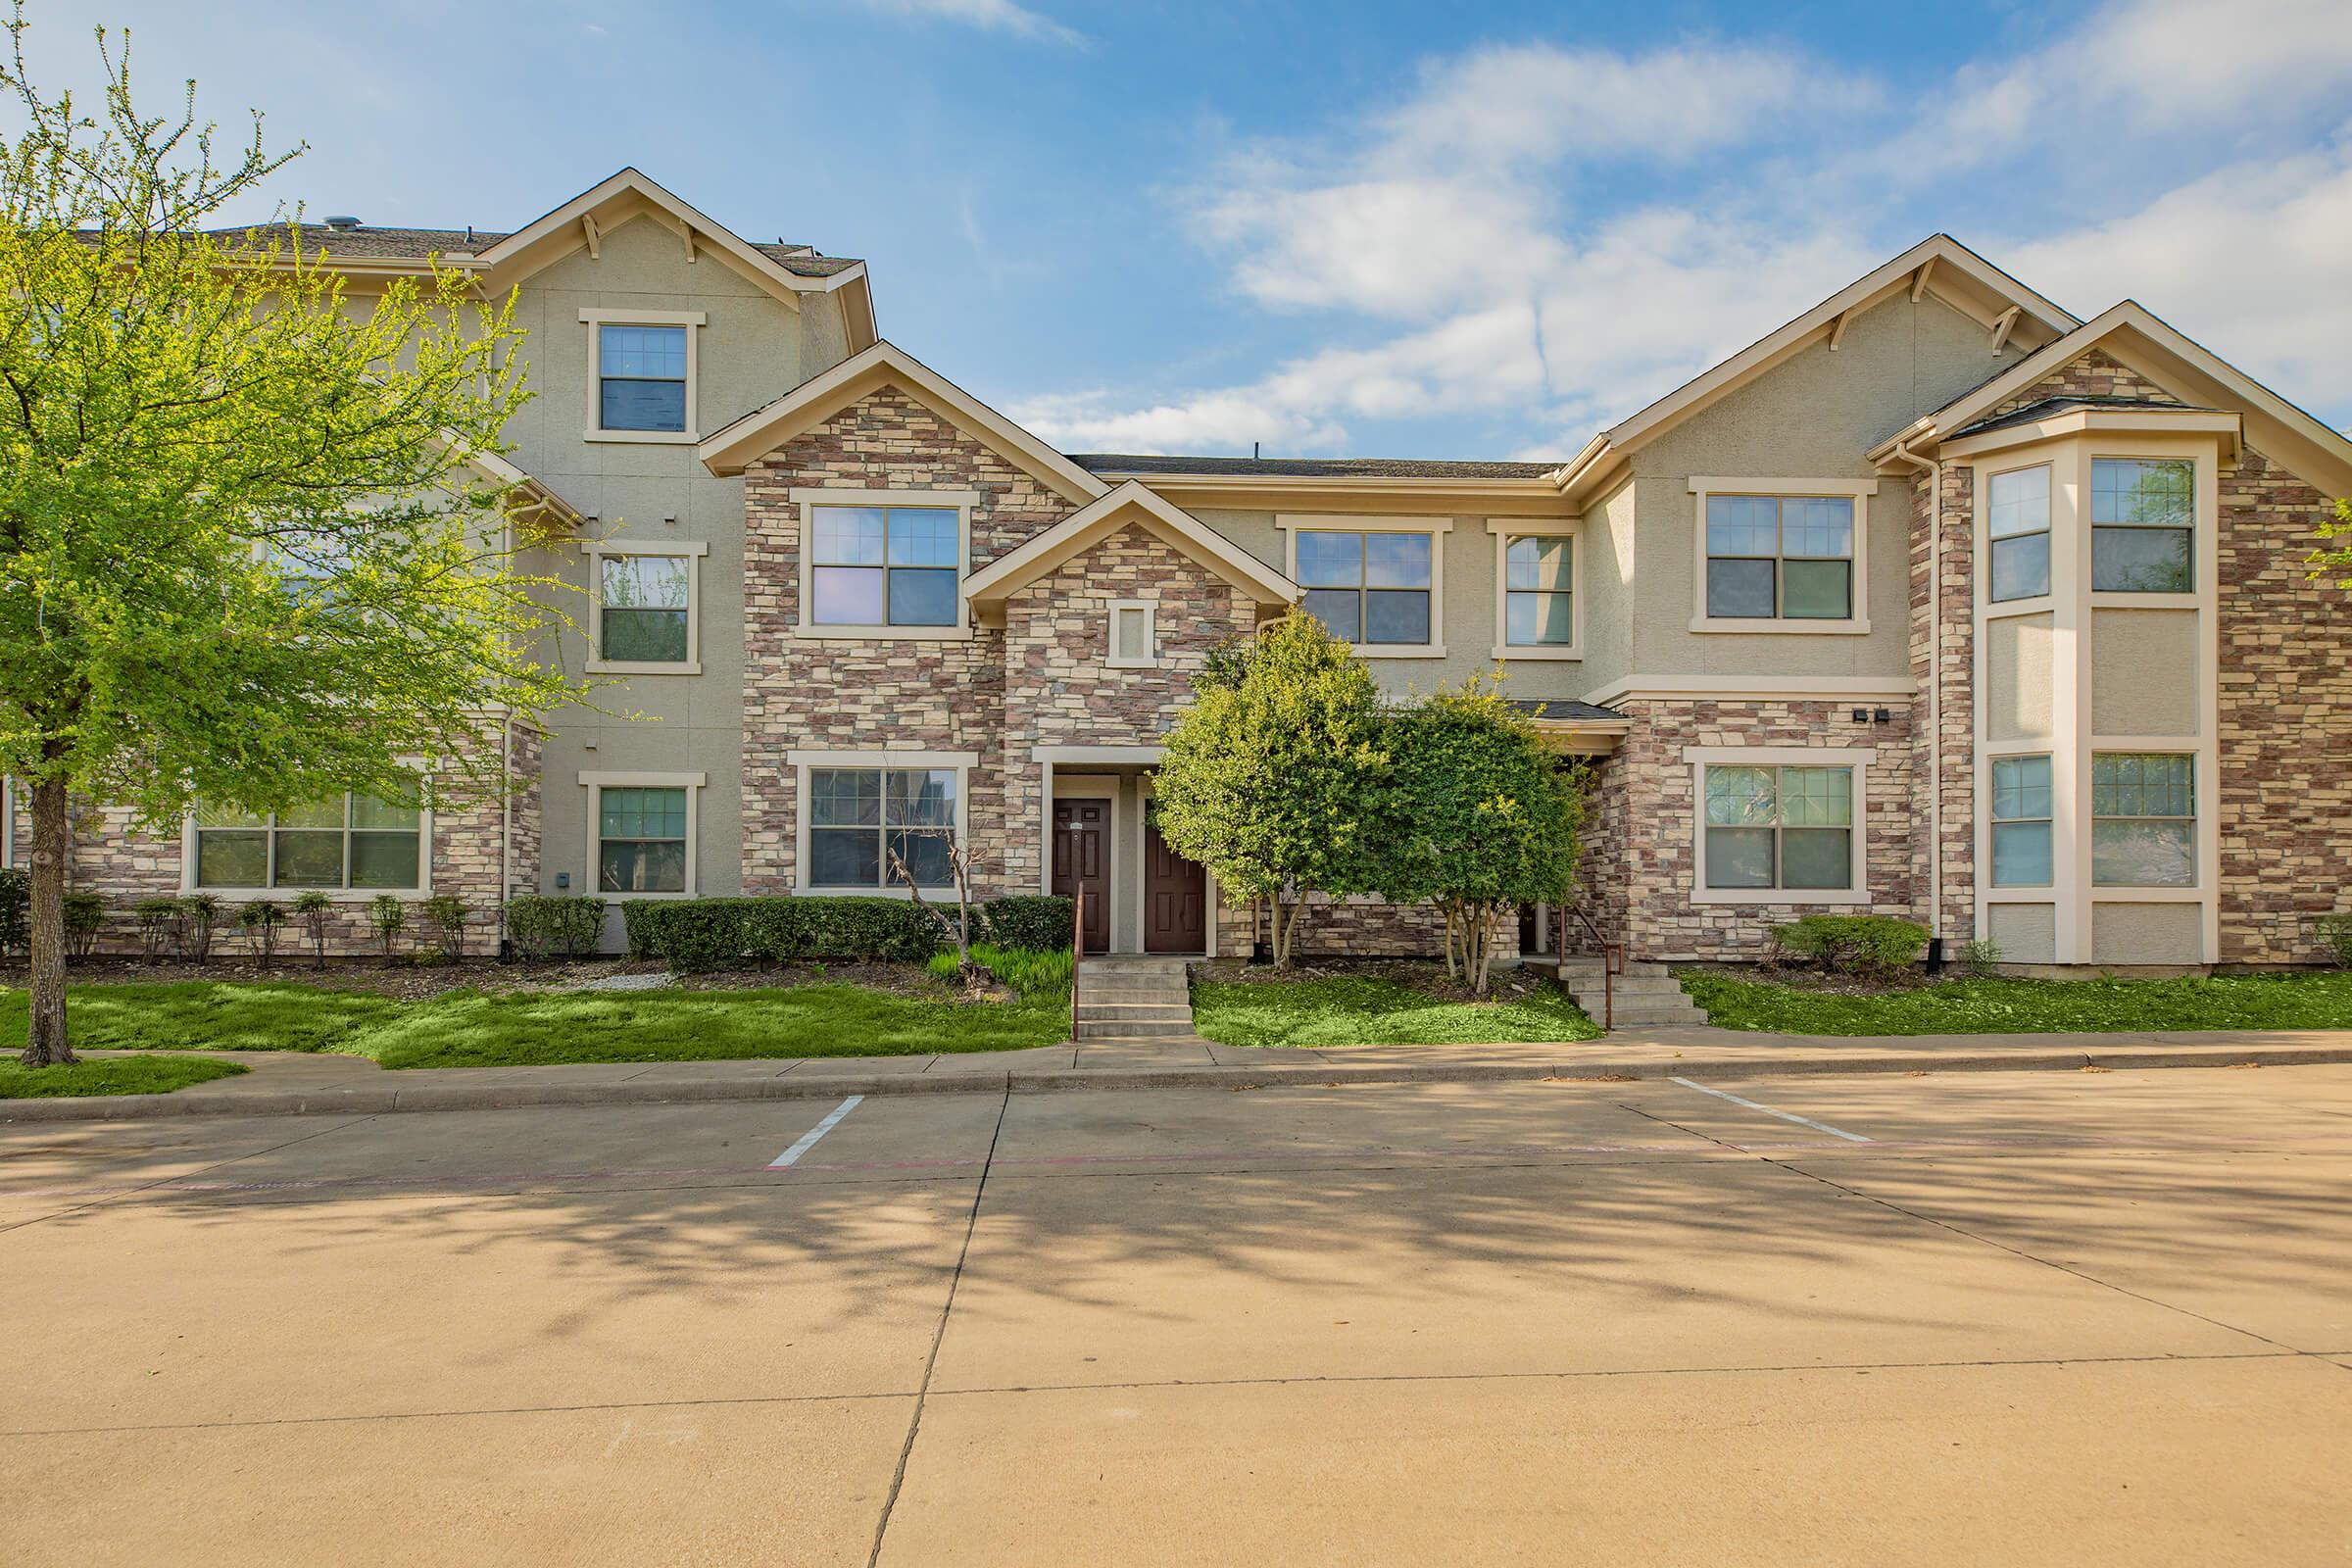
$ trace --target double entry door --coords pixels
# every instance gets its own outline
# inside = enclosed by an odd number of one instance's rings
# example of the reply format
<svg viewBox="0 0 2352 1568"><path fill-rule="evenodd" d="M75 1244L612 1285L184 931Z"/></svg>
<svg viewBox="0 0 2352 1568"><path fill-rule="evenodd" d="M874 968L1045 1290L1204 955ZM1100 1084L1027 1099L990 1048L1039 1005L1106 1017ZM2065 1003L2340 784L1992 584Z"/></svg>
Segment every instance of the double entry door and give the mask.
<svg viewBox="0 0 2352 1568"><path fill-rule="evenodd" d="M1084 894L1083 930L1085 953L1108 952L1111 936L1112 811L1109 800L1078 799L1054 803L1051 891L1065 898ZM1196 954L1204 951L1206 911L1204 868L1168 849L1148 803L1144 840L1144 952Z"/></svg>

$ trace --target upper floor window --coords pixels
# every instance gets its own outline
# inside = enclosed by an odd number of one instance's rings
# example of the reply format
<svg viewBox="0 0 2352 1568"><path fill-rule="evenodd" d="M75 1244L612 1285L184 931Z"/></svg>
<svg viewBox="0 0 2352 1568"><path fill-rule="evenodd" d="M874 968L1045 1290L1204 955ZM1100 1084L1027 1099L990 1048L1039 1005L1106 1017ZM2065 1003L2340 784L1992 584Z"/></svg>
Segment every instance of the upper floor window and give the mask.
<svg viewBox="0 0 2352 1568"><path fill-rule="evenodd" d="M2047 464L1992 474L1987 492L1988 592L1995 602L2042 597L2051 591L2050 513L2051 469Z"/></svg>
<svg viewBox="0 0 2352 1568"><path fill-rule="evenodd" d="M422 826L418 808L346 794L272 814L256 814L200 805L194 816L195 845L193 886L202 889L348 889L413 891L422 887Z"/></svg>
<svg viewBox="0 0 2352 1568"><path fill-rule="evenodd" d="M1566 536L1514 536L1505 541L1505 644L1522 647L1564 646L1573 643L1572 557L1574 541Z"/></svg>
<svg viewBox="0 0 2352 1568"><path fill-rule="evenodd" d="M954 508L813 506L811 512L809 620L816 624L855 627L905 626L952 626L959 623L959 514Z"/></svg>
<svg viewBox="0 0 2352 1568"><path fill-rule="evenodd" d="M2092 882L2098 886L2142 887L2186 887L2195 885L2193 757L2176 754L2095 754L2092 760Z"/></svg>
<svg viewBox="0 0 2352 1568"><path fill-rule="evenodd" d="M593 440L683 442L696 438L696 340L706 316L700 312L633 311L593 308L579 312L589 330L592 411L586 435Z"/></svg>
<svg viewBox="0 0 2352 1568"><path fill-rule="evenodd" d="M1336 638L1355 644L1426 646L1434 642L1434 536L1427 533L1300 529L1296 536L1297 580L1304 590L1301 609L1324 622Z"/></svg>
<svg viewBox="0 0 2352 1568"><path fill-rule="evenodd" d="M1850 496L1708 495L1705 517L1706 555L1705 611L1709 619L1802 619L1846 620L1854 619L1855 503Z"/></svg>
<svg viewBox="0 0 2352 1568"><path fill-rule="evenodd" d="M1110 667L1153 667L1157 662L1155 605L1150 601L1120 600L1112 602L1109 614L1109 648L1107 663Z"/></svg>
<svg viewBox="0 0 2352 1568"><path fill-rule="evenodd" d="M600 411L603 429L681 432L686 429L686 327L605 324L600 327Z"/></svg>
<svg viewBox="0 0 2352 1568"><path fill-rule="evenodd" d="M699 674L699 563L709 547L701 542L602 539L584 542L590 564L591 639L590 671L640 674Z"/></svg>
<svg viewBox="0 0 2352 1568"><path fill-rule="evenodd" d="M2091 495L2092 587L2103 592L2185 593L2193 590L2192 547L2194 509L2194 463L2183 459L2093 459Z"/></svg>

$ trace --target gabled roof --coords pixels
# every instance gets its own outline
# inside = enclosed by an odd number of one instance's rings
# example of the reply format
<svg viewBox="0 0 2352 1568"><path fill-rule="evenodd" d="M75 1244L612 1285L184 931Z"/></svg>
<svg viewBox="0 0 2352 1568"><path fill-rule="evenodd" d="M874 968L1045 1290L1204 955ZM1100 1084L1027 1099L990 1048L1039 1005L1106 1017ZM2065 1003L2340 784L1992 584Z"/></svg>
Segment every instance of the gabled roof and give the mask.
<svg viewBox="0 0 2352 1568"><path fill-rule="evenodd" d="M751 464L883 386L896 386L1073 503L1086 503L1105 493L1111 486L893 344L883 340L807 381L767 405L748 413L702 441L695 451L711 472L725 477L741 474Z"/></svg>
<svg viewBox="0 0 2352 1568"><path fill-rule="evenodd" d="M1290 605L1301 592L1291 579L1229 541L1138 481L1127 480L973 574L965 583L965 595L988 624L1001 622L1003 601L1133 522L1190 559L1265 605Z"/></svg>
<svg viewBox="0 0 2352 1568"><path fill-rule="evenodd" d="M1071 454L1071 461L1099 475L1119 477L1159 474L1199 477L1220 476L1334 478L1523 479L1544 477L1563 466L1557 463L1386 459L1239 458L1114 454Z"/></svg>
<svg viewBox="0 0 2352 1568"><path fill-rule="evenodd" d="M876 339L864 266L860 261L824 275L809 275L748 242L635 169L624 168L537 220L476 253L491 287L502 288L581 248L596 250L602 232L643 215L676 231L687 259L706 252L720 258L777 297L791 302L802 294L851 290L848 308L852 347L862 347Z"/></svg>
<svg viewBox="0 0 2352 1568"><path fill-rule="evenodd" d="M1870 457L1884 462L1898 443L1923 452L1961 434L2009 400L2060 370L2095 347L2182 399L2182 406L2164 406L2167 413L2242 409L2248 443L2277 458L2304 479L2334 495L2352 494L2352 440L2182 334L2133 300L2126 300L2055 340L1994 377L1873 448Z"/></svg>
<svg viewBox="0 0 2352 1568"><path fill-rule="evenodd" d="M1580 496L1592 493L1615 472L1619 459L1773 368L1822 337L1836 346L1848 320L1907 289L1914 300L1930 295L1982 323L2000 340L2034 349L2077 327L2080 320L1945 233L1938 233L1879 267L1781 327L1601 433L1561 470L1561 490Z"/></svg>

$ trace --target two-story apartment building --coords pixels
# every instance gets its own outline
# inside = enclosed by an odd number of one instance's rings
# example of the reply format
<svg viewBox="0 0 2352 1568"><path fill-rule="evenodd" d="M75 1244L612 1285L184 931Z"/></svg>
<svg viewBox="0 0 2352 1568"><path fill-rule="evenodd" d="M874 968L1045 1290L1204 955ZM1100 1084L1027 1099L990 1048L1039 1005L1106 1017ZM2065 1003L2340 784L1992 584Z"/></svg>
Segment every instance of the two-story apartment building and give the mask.
<svg viewBox="0 0 2352 1568"><path fill-rule="evenodd" d="M2131 301L2082 320L1944 235L1934 236L1554 463L1246 460L1060 453L878 335L863 264L740 237L628 170L512 234L330 225L311 235L360 287L442 260L518 297L535 391L505 460L555 531L530 564L583 588L587 612L547 655L611 685L542 735L508 725L500 740L525 786L509 802L437 815L342 801L272 822L200 816L162 840L96 814L75 849L75 881L121 899L208 886L232 899L318 885L348 901L454 891L489 918L506 893L889 895L941 880L951 838L983 851L983 892L1089 891L1089 946L1115 951L1245 952L1256 923L1156 837L1150 783L1160 744L1209 648L1293 612L1322 617L1399 694L1503 664L1510 693L1594 778L1581 904L1639 958L1757 956L1769 923L1813 910L1894 913L1926 922L1946 947L1990 938L2011 962L2116 966L2307 962L2352 865L2352 693L2342 594L2306 581L2302 560L2331 496L2352 493L2352 443ZM1396 953L1435 946L1427 911L1349 902L1309 922L1308 952ZM1522 932L1548 951L1563 922L1536 910Z"/></svg>

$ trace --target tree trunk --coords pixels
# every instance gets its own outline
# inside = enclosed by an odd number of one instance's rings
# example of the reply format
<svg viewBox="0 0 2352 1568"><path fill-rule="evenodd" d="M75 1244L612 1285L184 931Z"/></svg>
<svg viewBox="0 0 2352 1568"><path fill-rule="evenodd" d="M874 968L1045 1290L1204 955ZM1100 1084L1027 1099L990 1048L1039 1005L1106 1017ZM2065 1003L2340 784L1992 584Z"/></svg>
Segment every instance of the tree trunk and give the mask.
<svg viewBox="0 0 2352 1568"><path fill-rule="evenodd" d="M1456 961L1456 926L1455 909L1450 902L1443 906L1445 918L1444 955L1449 981L1457 976Z"/></svg>
<svg viewBox="0 0 2352 1568"><path fill-rule="evenodd" d="M1277 895L1273 902L1276 932L1275 951L1275 966L1279 969L1288 967L1292 961L1298 924L1306 906L1306 892L1301 888L1293 902L1288 921L1283 917L1281 901Z"/></svg>
<svg viewBox="0 0 2352 1568"><path fill-rule="evenodd" d="M62 777L36 782L32 791L33 845L30 869L28 1040L20 1060L32 1067L75 1061L68 1041L65 1007L66 955L64 920L65 875L71 837L67 786Z"/></svg>

